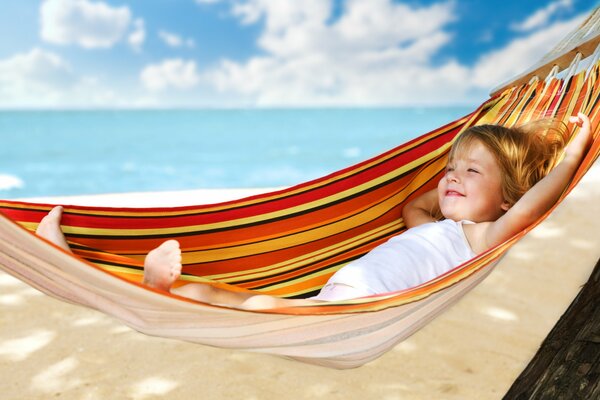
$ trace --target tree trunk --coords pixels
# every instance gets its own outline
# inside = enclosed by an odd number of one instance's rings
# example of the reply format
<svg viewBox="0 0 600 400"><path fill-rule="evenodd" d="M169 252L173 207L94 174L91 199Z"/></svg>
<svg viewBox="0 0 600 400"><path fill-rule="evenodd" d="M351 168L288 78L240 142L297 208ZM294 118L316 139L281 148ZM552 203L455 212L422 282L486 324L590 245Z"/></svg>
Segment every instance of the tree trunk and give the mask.
<svg viewBox="0 0 600 400"><path fill-rule="evenodd" d="M559 320L542 344L537 353L506 394L504 399L600 399L600 306L600 259L594 269L588 281L565 313Z"/></svg>

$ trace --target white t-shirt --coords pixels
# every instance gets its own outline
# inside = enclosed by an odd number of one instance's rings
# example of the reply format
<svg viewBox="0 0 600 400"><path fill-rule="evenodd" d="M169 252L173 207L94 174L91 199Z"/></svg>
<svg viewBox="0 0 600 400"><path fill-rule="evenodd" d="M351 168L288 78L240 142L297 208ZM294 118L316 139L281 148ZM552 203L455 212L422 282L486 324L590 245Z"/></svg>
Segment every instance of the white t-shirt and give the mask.
<svg viewBox="0 0 600 400"><path fill-rule="evenodd" d="M410 229L375 248L367 254L343 267L330 278L326 286L332 284L346 285L356 289L358 293L378 294L396 291L416 286L428 281L452 269L475 256L465 236L462 225L471 221L462 221L458 222L447 219L441 221L424 224Z"/></svg>

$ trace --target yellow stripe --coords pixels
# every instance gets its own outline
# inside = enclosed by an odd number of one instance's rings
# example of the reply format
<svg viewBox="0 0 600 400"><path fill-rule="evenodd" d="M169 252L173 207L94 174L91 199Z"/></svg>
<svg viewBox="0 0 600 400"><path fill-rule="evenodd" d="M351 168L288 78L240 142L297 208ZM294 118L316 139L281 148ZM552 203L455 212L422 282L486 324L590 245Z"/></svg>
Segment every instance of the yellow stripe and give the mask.
<svg viewBox="0 0 600 400"><path fill-rule="evenodd" d="M370 181L335 194L325 198L310 202L283 210L235 220L235 225L243 225L256 223L271 219L281 218L292 214L304 212L325 204L329 204L346 198L358 192L369 189L380 184L393 179L401 175L407 171L417 167L447 152L451 144L449 143L410 163L407 163L404 167L390 172ZM103 236L118 236L135 237L142 236L179 234L188 233L205 230L210 230L232 227L232 221L226 221L224 222L168 228L138 229L131 229L129 228L121 229L92 228L63 225L62 228L66 234L79 234Z"/></svg>
<svg viewBox="0 0 600 400"><path fill-rule="evenodd" d="M340 254L357 246L360 246L372 240L373 236L385 236L397 230L403 226L403 222L398 221L384 225L376 230L370 231L338 243L334 245L308 253L302 255L282 262L259 268L240 271L230 273L218 274L206 276L208 279L225 282L233 282L241 280L255 280L284 274L306 264L308 262L320 261L334 255Z"/></svg>
<svg viewBox="0 0 600 400"><path fill-rule="evenodd" d="M183 255L185 263L193 263L212 262L227 259L232 259L250 256L257 254L271 252L278 249L284 249L313 241L317 239L324 238L343 232L347 231L369 222L379 217L393 208L398 204L397 195L375 206L356 214L352 219L344 219L306 231L286 236L259 242L224 248L187 252Z"/></svg>
<svg viewBox="0 0 600 400"><path fill-rule="evenodd" d="M317 227L308 231L301 232L283 237L271 239L266 241L225 248L203 250L199 251L186 252L184 256L185 263L195 263L208 262L250 256L256 254L273 251L275 249L285 249L300 244L309 242L319 238L323 238L346 231L367 223L390 211L392 209L403 202L410 193L409 188L405 188L397 193L389 197L377 205L366 209L356 214L350 219L345 218L334 222L324 221L327 225ZM439 161L428 166L423 172L426 176L431 176L441 170L446 163ZM334 216L336 219L340 216Z"/></svg>

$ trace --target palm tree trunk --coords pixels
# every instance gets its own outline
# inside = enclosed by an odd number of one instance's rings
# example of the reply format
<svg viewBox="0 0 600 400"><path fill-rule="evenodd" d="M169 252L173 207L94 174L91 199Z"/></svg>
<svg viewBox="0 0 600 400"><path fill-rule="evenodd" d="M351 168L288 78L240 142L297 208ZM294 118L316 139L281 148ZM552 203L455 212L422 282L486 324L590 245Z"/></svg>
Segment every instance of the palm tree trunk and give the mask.
<svg viewBox="0 0 600 400"><path fill-rule="evenodd" d="M600 259L594 269L589 279L563 316L559 320L542 344L537 353L506 394L504 399L600 399Z"/></svg>

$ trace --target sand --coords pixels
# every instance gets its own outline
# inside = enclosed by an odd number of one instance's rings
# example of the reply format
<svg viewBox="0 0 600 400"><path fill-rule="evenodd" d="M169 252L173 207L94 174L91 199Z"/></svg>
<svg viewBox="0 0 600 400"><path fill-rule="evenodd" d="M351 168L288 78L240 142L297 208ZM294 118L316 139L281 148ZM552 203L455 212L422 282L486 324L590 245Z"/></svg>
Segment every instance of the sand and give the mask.
<svg viewBox="0 0 600 400"><path fill-rule="evenodd" d="M267 355L228 350L145 336L98 312L57 301L0 272L0 399L155 399L159 398L180 399L319 399L500 399L534 354L542 341L586 281L600 255L600 162L597 162L581 183L547 220L512 248L489 277L452 308L379 359L357 369L344 371L325 369ZM164 196L141 194L133 200L166 204ZM245 191L211 192L215 196L236 197ZM187 193L211 200L205 190ZM100 200L116 202L119 197L107 196ZM80 203L91 202L95 199L79 198Z"/></svg>

